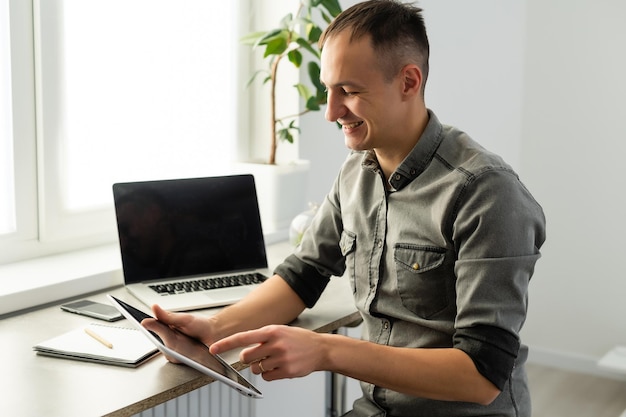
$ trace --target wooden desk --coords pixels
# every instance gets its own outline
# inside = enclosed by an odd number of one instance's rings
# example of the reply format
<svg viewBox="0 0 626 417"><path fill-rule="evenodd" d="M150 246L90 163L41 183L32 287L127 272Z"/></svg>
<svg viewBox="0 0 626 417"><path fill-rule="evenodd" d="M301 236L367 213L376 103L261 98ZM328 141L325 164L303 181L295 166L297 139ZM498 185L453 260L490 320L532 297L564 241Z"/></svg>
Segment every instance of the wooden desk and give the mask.
<svg viewBox="0 0 626 417"><path fill-rule="evenodd" d="M96 320L62 311L57 305L0 320L0 340L2 356L2 375L0 379L0 416L86 417L91 416L130 416L206 385L213 380L188 367L168 363L161 354L135 369L39 356L31 348L37 343ZM361 318L354 306L348 280L334 277L315 308L306 311L292 324L320 332L329 332L356 322ZM142 305L121 286L112 289L87 296L94 301L107 302L105 295L110 293L137 306ZM228 352L224 358L241 370L237 352ZM216 313L216 308L197 312L209 315ZM124 320L115 323L125 325Z"/></svg>

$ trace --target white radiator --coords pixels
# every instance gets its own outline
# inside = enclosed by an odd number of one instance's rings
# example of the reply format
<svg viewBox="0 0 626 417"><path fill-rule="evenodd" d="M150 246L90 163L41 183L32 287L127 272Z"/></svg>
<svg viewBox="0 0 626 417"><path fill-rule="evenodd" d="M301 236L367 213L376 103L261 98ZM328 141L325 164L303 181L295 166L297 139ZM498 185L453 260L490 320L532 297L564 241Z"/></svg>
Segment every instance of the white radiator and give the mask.
<svg viewBox="0 0 626 417"><path fill-rule="evenodd" d="M133 417L250 417L255 417L255 411L254 402L259 400L250 399L240 394L236 391L221 383L215 382L138 414ZM255 378L250 375L249 371L243 371L244 376L252 382Z"/></svg>
<svg viewBox="0 0 626 417"><path fill-rule="evenodd" d="M296 412L299 417L337 417L342 415L355 399L362 395L358 381L325 372L315 372L303 378L266 382L257 375L253 375L249 368L242 371L243 375L263 392L264 399L250 399L221 383L215 382L190 393L169 401L154 408L138 414L132 417L269 417L292 416ZM359 337L361 327L347 329L341 328L336 333Z"/></svg>

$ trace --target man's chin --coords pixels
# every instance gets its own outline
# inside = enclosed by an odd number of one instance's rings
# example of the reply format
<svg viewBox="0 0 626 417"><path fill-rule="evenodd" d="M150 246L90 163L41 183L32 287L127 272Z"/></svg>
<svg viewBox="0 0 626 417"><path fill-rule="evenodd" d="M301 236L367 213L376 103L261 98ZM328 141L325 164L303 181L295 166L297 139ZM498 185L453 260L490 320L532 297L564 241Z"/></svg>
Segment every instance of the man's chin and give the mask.
<svg viewBox="0 0 626 417"><path fill-rule="evenodd" d="M371 149L371 147L367 146L367 141L364 137L360 136L356 137L356 135L344 134L344 141L347 148L354 151L363 151Z"/></svg>

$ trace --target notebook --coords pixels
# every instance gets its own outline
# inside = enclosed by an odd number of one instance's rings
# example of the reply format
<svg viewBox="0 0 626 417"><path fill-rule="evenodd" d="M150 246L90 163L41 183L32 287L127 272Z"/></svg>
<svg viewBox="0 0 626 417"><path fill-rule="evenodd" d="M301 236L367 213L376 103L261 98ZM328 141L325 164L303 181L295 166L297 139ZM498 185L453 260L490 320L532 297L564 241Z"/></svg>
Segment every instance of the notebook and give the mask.
<svg viewBox="0 0 626 417"><path fill-rule="evenodd" d="M170 311L181 311L228 305L238 301L267 278L269 274L254 177L250 174L239 175L120 183L113 184L113 192L125 288L148 307L157 304Z"/></svg>
<svg viewBox="0 0 626 417"><path fill-rule="evenodd" d="M160 352L141 332L135 329L94 323L73 330L42 342L32 348L40 355L129 367L136 367Z"/></svg>

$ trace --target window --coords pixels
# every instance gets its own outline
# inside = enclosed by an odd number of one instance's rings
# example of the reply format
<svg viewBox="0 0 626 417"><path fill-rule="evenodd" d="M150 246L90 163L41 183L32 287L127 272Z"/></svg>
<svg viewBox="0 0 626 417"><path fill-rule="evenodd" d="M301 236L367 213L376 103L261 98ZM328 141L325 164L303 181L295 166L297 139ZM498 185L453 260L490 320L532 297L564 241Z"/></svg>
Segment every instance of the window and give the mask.
<svg viewBox="0 0 626 417"><path fill-rule="evenodd" d="M32 5L27 1L0 0L0 187L0 263L20 258L27 254L23 243L36 240L37 236L37 220L36 157L34 89Z"/></svg>
<svg viewBox="0 0 626 417"><path fill-rule="evenodd" d="M0 200L0 234L7 234L15 232L16 228L13 156L12 129L11 83L10 68L5 65L0 65L0 196L4 196ZM10 62L9 23L9 17L8 0L0 0L0 62Z"/></svg>
<svg viewBox="0 0 626 417"><path fill-rule="evenodd" d="M0 263L43 254L115 241L111 186L113 182L213 175L224 171L235 156L237 131L237 92L241 83L237 77L238 2L215 3L204 0L175 1L171 0L53 0L33 2L0 0L3 11L0 18L10 19L11 30L2 22L1 66L0 79L2 89L0 149L0 250ZM29 62L35 62L32 78L26 81L33 90L30 117L23 118L23 108L14 106L16 97L30 97L15 90L20 81L7 64L20 69ZM27 22L35 35L26 41L26 51L35 51L29 60L19 56L16 48L7 48L17 35L12 30ZM11 119L31 119L24 126L37 126L36 134L26 135L11 129ZM7 8L9 2L12 8L31 6L32 12L19 14ZM29 149L22 149L24 141L30 143Z"/></svg>

